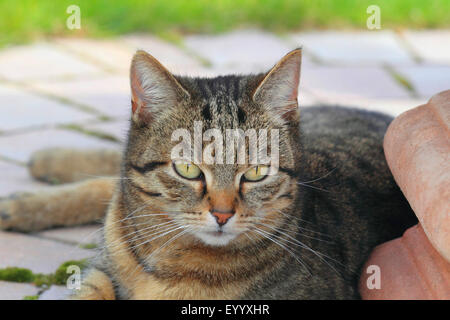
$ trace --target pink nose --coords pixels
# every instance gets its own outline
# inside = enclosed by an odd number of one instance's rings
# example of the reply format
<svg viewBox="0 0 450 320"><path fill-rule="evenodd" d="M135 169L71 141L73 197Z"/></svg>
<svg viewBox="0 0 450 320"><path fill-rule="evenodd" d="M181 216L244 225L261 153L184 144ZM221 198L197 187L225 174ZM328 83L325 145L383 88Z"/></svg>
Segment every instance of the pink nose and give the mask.
<svg viewBox="0 0 450 320"><path fill-rule="evenodd" d="M215 218L220 227L227 223L227 221L235 214L233 213L228 213L216 212L212 212L212 214Z"/></svg>

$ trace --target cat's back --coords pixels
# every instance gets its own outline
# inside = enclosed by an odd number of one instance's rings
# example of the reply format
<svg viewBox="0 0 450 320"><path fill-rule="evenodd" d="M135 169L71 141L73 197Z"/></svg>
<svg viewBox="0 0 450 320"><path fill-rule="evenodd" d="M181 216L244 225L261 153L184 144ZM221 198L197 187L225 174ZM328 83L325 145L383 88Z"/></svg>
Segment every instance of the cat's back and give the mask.
<svg viewBox="0 0 450 320"><path fill-rule="evenodd" d="M338 215L342 220L347 218L358 224L359 220L369 228L369 236L374 235L374 241L385 240L400 235L405 230L404 225L409 225L415 221L415 217L395 181L384 157L383 141L386 130L393 118L385 114L353 108L318 106L303 109L301 125L304 150L301 176L300 181L315 181L307 184L315 186L323 190L313 189L306 187L316 197L325 199L340 212L346 211L354 213L353 215ZM381 229L374 228L381 224ZM347 227L352 221L347 221Z"/></svg>
<svg viewBox="0 0 450 320"><path fill-rule="evenodd" d="M383 139L387 128L392 120L390 116L380 113L351 108L318 106L303 109L301 113L301 128L303 143L303 156L300 175L300 191L302 199L300 212L303 220L309 221L309 225L302 225L327 235L330 243L312 240L309 245L314 249L341 263L344 268L339 268L339 264L333 264L342 271L341 275L347 275L345 282L354 288L359 278L360 269L374 246L401 235L407 227L415 223L416 219L406 200L392 177L384 156ZM344 290L336 296L346 296L344 287L339 288L340 277L332 272L327 264L317 258L312 260L312 266L318 274L328 274L330 283L336 281L333 286L336 291ZM317 279L310 291L316 293L323 290L316 290L324 285L323 292L329 292L330 288L325 289L328 285ZM307 240L299 236L302 241Z"/></svg>

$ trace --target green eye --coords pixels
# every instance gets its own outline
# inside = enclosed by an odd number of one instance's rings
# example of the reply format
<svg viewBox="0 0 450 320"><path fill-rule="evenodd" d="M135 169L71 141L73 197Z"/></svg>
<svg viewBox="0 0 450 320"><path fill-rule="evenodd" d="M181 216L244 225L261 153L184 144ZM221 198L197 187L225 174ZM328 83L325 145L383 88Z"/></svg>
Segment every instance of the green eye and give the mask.
<svg viewBox="0 0 450 320"><path fill-rule="evenodd" d="M244 173L244 177L249 181L253 181L253 182L261 180L265 177L266 177L269 171L269 167L264 165L259 165L261 166L257 166L253 167Z"/></svg>
<svg viewBox="0 0 450 320"><path fill-rule="evenodd" d="M189 163L175 163L174 166L177 173L181 176L187 179L195 179L199 177L200 176L202 172L199 167L193 164Z"/></svg>

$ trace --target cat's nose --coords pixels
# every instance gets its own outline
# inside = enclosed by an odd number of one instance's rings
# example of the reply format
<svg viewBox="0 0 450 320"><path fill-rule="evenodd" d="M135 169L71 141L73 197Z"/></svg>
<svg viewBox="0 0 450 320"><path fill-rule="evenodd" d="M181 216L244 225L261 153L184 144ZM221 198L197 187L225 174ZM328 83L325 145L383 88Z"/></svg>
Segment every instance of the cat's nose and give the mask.
<svg viewBox="0 0 450 320"><path fill-rule="evenodd" d="M227 212L213 211L211 213L216 220L216 221L220 227L221 226L225 225L228 221L234 214L234 212Z"/></svg>

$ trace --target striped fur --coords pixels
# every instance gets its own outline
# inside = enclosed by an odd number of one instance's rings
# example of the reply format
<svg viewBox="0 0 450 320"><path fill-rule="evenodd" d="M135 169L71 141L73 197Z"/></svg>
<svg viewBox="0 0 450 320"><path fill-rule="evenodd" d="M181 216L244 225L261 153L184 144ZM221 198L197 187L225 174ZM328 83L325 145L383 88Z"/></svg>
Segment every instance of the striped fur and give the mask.
<svg viewBox="0 0 450 320"><path fill-rule="evenodd" d="M73 298L81 299L358 299L357 282L361 269L373 246L398 236L416 220L392 177L383 157L382 138L391 118L384 115L347 108L319 107L298 109L296 101L301 52L297 50L290 53L265 75L233 75L206 79L173 76L152 57L139 51L134 58L131 71L133 115L121 167L121 174L106 215L102 248L85 277L83 288ZM202 121L204 129L278 129L280 133L280 169L277 174L255 183L244 182L241 177L250 164L199 164L204 174L201 179L188 180L175 173L170 155L176 142L171 140L172 131L184 127L194 136L194 121ZM234 215L224 227L234 237L212 244L204 239L223 237L227 233L199 236L211 230L211 210L233 211ZM4 215L19 215L8 210Z"/></svg>

